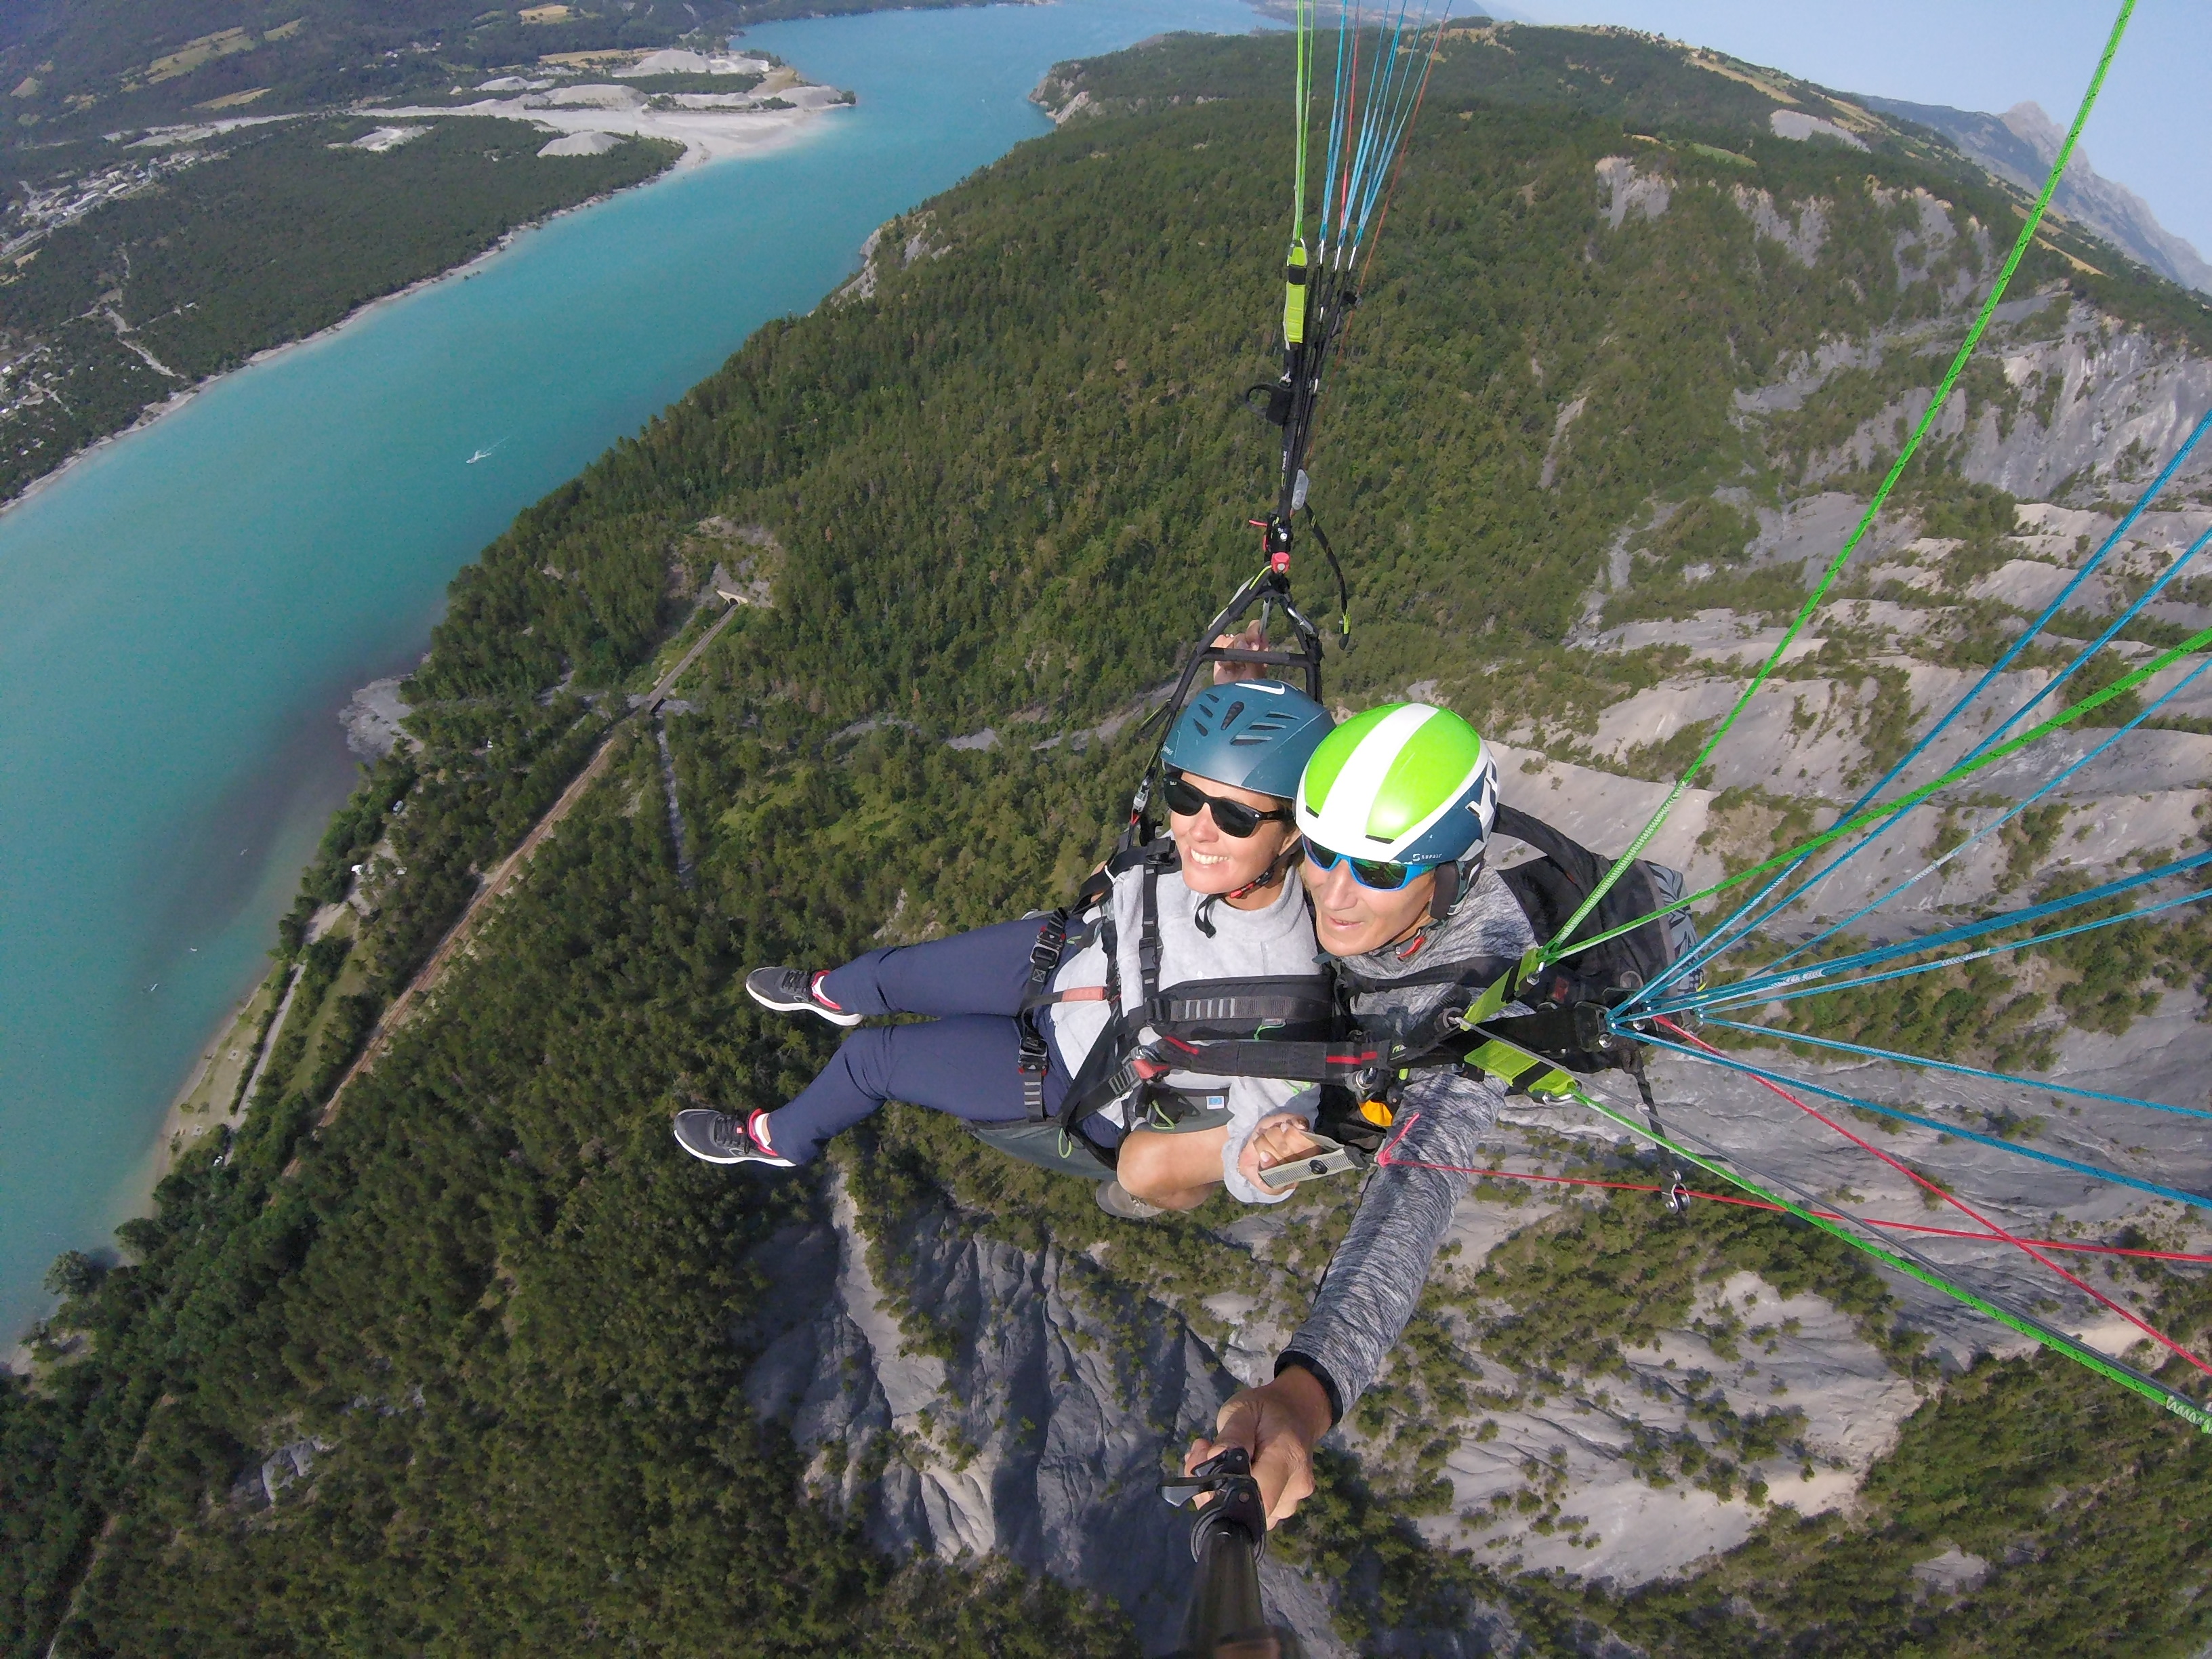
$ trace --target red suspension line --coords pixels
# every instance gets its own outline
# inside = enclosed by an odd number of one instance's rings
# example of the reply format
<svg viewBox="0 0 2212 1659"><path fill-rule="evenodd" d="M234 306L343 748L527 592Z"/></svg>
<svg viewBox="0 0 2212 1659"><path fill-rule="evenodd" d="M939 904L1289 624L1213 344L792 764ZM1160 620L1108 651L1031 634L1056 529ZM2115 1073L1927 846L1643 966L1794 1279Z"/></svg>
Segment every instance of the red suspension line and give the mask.
<svg viewBox="0 0 2212 1659"><path fill-rule="evenodd" d="M1763 1086L1923 1188L1953 1206L1997 1238L2012 1244L2043 1265L2207 1376L2212 1376L2212 1365L2041 1252L2030 1243L2015 1237L1948 1191L1861 1138L1788 1091L1755 1073L1747 1073ZM1717 1055L1722 1052L1669 1019L1659 1018L1653 1023L1698 1050Z"/></svg>
<svg viewBox="0 0 2212 1659"><path fill-rule="evenodd" d="M1670 1189L1660 1185L1548 1175L1503 1169L1443 1165L1388 1155L1387 1152L1376 1160L1384 1166L1413 1168L1481 1177L1498 1177L1535 1182L1577 1185L1632 1192L1662 1193ZM2045 1239L2025 1239L2018 1242L2060 1251L2212 1265L2212 1255ZM1809 1212L1825 1220L1857 1223L1881 1229L1971 1241L1998 1243L2009 1241L2002 1235L1905 1222L1875 1219L1814 1209ZM1683 1188L1688 1197L1777 1213L1789 1213L1784 1206L1741 1196Z"/></svg>

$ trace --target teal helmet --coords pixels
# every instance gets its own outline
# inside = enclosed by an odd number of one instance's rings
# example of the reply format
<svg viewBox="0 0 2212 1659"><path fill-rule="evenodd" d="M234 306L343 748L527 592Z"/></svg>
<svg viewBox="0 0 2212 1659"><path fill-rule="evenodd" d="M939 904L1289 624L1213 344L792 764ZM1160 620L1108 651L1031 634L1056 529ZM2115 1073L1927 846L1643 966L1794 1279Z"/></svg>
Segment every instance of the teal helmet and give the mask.
<svg viewBox="0 0 2212 1659"><path fill-rule="evenodd" d="M1301 774L1334 723L1328 712L1310 697L1283 683L1263 679L1231 682L1206 688L1194 697L1177 719L1162 749L1161 760L1166 769L1193 774L1221 784L1289 799L1297 794Z"/></svg>
<svg viewBox="0 0 2212 1659"><path fill-rule="evenodd" d="M1336 726L1316 747L1298 786L1294 820L1310 844L1348 858L1439 871L1436 913L1441 915L1473 884L1497 814L1499 778L1494 757L1483 738L1458 714L1424 703L1384 704Z"/></svg>

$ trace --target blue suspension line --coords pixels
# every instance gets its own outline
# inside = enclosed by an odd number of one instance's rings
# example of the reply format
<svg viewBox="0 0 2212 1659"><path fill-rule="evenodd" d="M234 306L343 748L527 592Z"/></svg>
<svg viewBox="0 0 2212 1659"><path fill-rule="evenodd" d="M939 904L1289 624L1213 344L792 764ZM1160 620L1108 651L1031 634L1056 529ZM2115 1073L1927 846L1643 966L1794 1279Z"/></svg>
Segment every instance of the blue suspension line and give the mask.
<svg viewBox="0 0 2212 1659"><path fill-rule="evenodd" d="M2043 918L2110 897L2212 862L2212 850L2024 908L1968 922L1952 928L1879 946L1790 973L1754 976L1676 999L1652 1012L1661 1014L1706 1006L1722 1000L1737 1002L1932 950L2004 929L2031 925ZM2162 909L2184 901L2169 899L2152 907L2101 920L2068 932L2076 932ZM2019 949L2064 935L2054 933L2008 943L1996 950Z"/></svg>
<svg viewBox="0 0 2212 1659"><path fill-rule="evenodd" d="M2209 531L2196 541L2102 632L2049 682L1969 751L1969 760L1999 743L2008 731L2073 675L2170 584L2212 538L2212 531ZM2212 422L2212 412L2208 412L2207 422Z"/></svg>
<svg viewBox="0 0 2212 1659"><path fill-rule="evenodd" d="M1320 259L1323 262L1334 238L1331 216L1335 198L1336 171L1343 137L1341 113L1345 106L1346 46L1353 33L1352 9L1340 3L1334 85L1330 112L1328 158L1322 178L1322 206L1318 239Z"/></svg>
<svg viewBox="0 0 2212 1659"><path fill-rule="evenodd" d="M1378 28L1378 60L1370 64L1367 97L1362 112L1360 130L1352 155L1345 195L1346 246L1354 249L1366 219L1361 206L1364 199L1369 166L1379 129L1376 111L1386 94L1390 75L1395 70L1398 33L1402 27L1407 0L1401 1L1388 51L1381 51L1381 32Z"/></svg>
<svg viewBox="0 0 2212 1659"><path fill-rule="evenodd" d="M1841 933L1994 833L2089 763L2129 732L2156 715L2159 709L2182 693L2212 666L2212 656L2208 656L2165 693L2044 784L1966 838L1850 915L1796 945L1758 970L1760 974L1774 973L1803 953ZM2212 531L2207 531L2175 568L2212 538Z"/></svg>
<svg viewBox="0 0 2212 1659"><path fill-rule="evenodd" d="M1375 210L1388 188L1389 169L1415 106L1422 76L1401 49L1412 0L1402 0L1383 62L1377 64L1363 128L1362 145L1355 163L1351 194L1358 209L1351 231L1351 252L1356 254ZM1416 34L1429 25L1426 1L1414 26Z"/></svg>
<svg viewBox="0 0 2212 1659"><path fill-rule="evenodd" d="M1401 130L1400 112L1410 109L1411 99L1406 89L1413 79L1401 49L1407 6L1401 5L1387 55L1382 88L1369 107L1369 148L1362 178L1354 193L1358 208L1354 241L1362 239L1387 176L1397 132Z"/></svg>
<svg viewBox="0 0 2212 1659"><path fill-rule="evenodd" d="M2003 1152L2176 1200L2195 1207L2212 1210L2212 1197L2143 1180L2099 1166L1963 1128L1848 1094L1791 1075L1772 1072L1730 1057L1708 1054L1660 1036L1638 1032L1639 1040L1650 1046L1669 1049L1697 1060L1788 1087L1817 1094L1837 1102Z"/></svg>
<svg viewBox="0 0 2212 1659"><path fill-rule="evenodd" d="M1909 751L1864 793L1845 816L1853 816L1874 802L1998 676L2063 607L2068 599L2114 550L2209 431L2212 431L2212 410L2209 410L2097 551L2041 614ZM1810 854L1784 866L1712 930L1704 942L1657 976L1631 1003L1646 1000L1669 983L1703 965L1790 903L1881 836L1895 818L1886 820L1760 916L1747 923L1743 921L1809 860Z"/></svg>
<svg viewBox="0 0 2212 1659"><path fill-rule="evenodd" d="M1744 988L1735 983L1711 1000L1699 1000L1693 1008L1708 1013L1714 1009L1740 1009L1747 1002L1798 1002L1836 991L1854 991L1863 984L1881 984L1887 980L1908 980L1917 973L1934 973L1994 956L2007 956L2014 951L2030 951L2039 945L2053 945L2076 933L2093 933L2102 927L2116 927L2121 922L2138 922L2146 917L2212 897L2212 887L2201 887L2196 891L2133 909L2029 938L2021 938L1944 957L1937 963L1916 963L1904 969L1889 969L1889 973L1864 973L1854 980L1840 980L1835 984L1815 984L1807 990L1758 991L1751 995L1731 995ZM1782 984L1795 984L1817 977L1808 973L1786 973ZM1661 1013L1681 1013L1688 1009L1663 1009Z"/></svg>
<svg viewBox="0 0 2212 1659"><path fill-rule="evenodd" d="M1425 73L1416 75L1409 61L1406 72L1406 85L1412 90L1402 92L1384 153L1384 161L1379 164L1372 179L1361 222L1359 239L1364 242L1367 221L1389 188L1389 163L1400 153L1406 131L1419 106L1419 88ZM1435 27L1442 28L1442 18ZM1425 12L1422 23L1427 23Z"/></svg>
<svg viewBox="0 0 2212 1659"><path fill-rule="evenodd" d="M1771 1037L1787 1043L1800 1043L1997 1082L2017 1085L2030 1091L2052 1094L2063 1094L2189 1117L2212 1120L2212 1112L2078 1087L1828 1038L1804 1035L1782 1028L1742 1023L1707 1016L1704 1025Z"/></svg>

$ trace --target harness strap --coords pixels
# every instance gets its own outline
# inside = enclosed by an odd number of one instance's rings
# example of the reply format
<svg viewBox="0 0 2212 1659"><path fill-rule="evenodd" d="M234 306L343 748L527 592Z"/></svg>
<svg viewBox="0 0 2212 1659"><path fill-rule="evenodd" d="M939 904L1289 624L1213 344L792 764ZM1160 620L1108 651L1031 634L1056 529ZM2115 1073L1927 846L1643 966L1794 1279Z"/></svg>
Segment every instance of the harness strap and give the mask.
<svg viewBox="0 0 2212 1659"><path fill-rule="evenodd" d="M1325 1030L1332 1024L1335 1006L1324 978L1310 979L1257 978L1243 981L1198 981L1179 985L1152 999L1142 1010L1146 1021L1158 1030L1189 1036L1203 1035L1177 1028L1265 1024L1287 1028L1318 1026Z"/></svg>
<svg viewBox="0 0 2212 1659"><path fill-rule="evenodd" d="M1273 1039L1231 1039L1198 1043L1165 1036L1156 1047L1159 1054L1177 1055L1176 1068L1206 1076L1265 1078L1298 1082L1351 1084L1391 1063L1391 1050L1379 1043L1287 1041Z"/></svg>
<svg viewBox="0 0 2212 1659"><path fill-rule="evenodd" d="M1462 1071L1492 1076L1504 1085L1509 1093L1523 1092L1540 1100L1573 1098L1579 1088L1572 1077L1550 1061L1512 1042L1484 1032L1469 1033L1458 1054Z"/></svg>
<svg viewBox="0 0 2212 1659"><path fill-rule="evenodd" d="M1144 869L1139 956L1142 1000L1148 1005L1158 995L1160 971L1164 949L1156 893L1159 878L1171 860L1164 858L1148 860Z"/></svg>

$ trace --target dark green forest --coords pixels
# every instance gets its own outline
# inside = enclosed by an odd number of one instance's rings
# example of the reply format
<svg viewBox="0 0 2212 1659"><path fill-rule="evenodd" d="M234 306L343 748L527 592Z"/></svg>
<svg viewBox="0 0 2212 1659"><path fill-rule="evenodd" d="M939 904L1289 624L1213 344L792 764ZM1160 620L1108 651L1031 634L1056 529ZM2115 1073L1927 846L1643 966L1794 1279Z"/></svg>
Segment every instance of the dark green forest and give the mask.
<svg viewBox="0 0 2212 1659"><path fill-rule="evenodd" d="M0 1645L9 1655L484 1650L1031 1655L1133 1651L1119 1611L993 1564L897 1566L866 1547L865 1522L805 1492L797 1450L743 1403L761 1243L821 1191L694 1164L667 1134L680 1104L775 1105L827 1054L827 1041L745 1000L748 966L842 959L897 923L912 938L1056 903L1104 847L1142 739L1067 742L1168 678L1190 632L1256 558L1246 518L1271 498L1272 434L1238 400L1271 373L1285 144L1257 76L1273 45L1184 42L1060 74L1145 106L1066 125L897 222L943 257L878 264L876 295L771 325L665 415L529 509L463 574L409 695L413 750L377 768L332 827L278 946L306 1003L240 1129L183 1157L114 1261L64 1258L34 1377L0 1380ZM1646 90L1632 112L1444 80L1432 89L1311 455L1316 508L1350 566L1357 651L1332 663L1332 695L1353 704L1421 678L1473 688L1462 702L1590 694L1558 650L1613 537L1645 503L1734 482L1772 501L1797 482L1732 415L1734 396L1826 337L1939 313L1931 283L1901 284L1884 188L1929 187L1987 225L2010 226L2008 199L1907 144L1861 155L1768 137L1764 111L1650 42L1521 30L1516 52L1617 53ZM1337 1461L1284 1547L1342 1592L1351 1634L1453 1623L1470 1600L1505 1607L1540 1651L1592 1652L1605 1629L1654 1653L2181 1654L2201 1647L2212 1454L2180 1424L2057 1361L1989 1362L1929 1399L1850 1518L1770 1518L1717 1566L1623 1598L1430 1550L1415 1535L1426 1445L1454 1424L1437 1293L1374 1417L1407 1468ZM1913 1346L1869 1272L1773 1218L1710 1215L1660 1240L1653 1209L1572 1208L1486 1268L1487 1340L1541 1366L1601 1368L1627 1309L1681 1306L1703 1277L1747 1264L1830 1296L1911 1370ZM836 1148L871 1229L931 1203L1011 1241L1084 1252L1127 1302L1236 1282L1226 1205L1133 1231L1098 1214L1078 1185L999 1164L956 1131L896 1109ZM328 1117L328 1093L382 1004L427 956L475 886L604 738L615 758L435 997ZM694 872L679 879L652 731L621 706L702 623L687 596L730 547L714 525L772 532L773 605L741 613L694 670L665 727ZM1830 203L1831 243L1810 268L1754 235L1728 189ZM1630 146L1674 187L1666 217L1607 230L1595 163ZM1944 1538L1997 1564L1973 1595L1924 1600L1908 1571ZM378 871L359 933L306 944L303 923L365 859ZM2170 334L2203 327L2160 292L2118 281L2093 295L2114 313ZM1303 1199L1297 1258L1310 1275L1345 1218L1331 1195ZM2206 1322L2193 1286L2151 1273L2143 1286L2185 1335ZM1745 1456L1793 1432L1781 1413L1723 1425ZM2090 280L2038 250L2014 291ZM1653 1470L1710 1486L1720 1473L1655 1445ZM997 750L951 750L942 738L991 726ZM1555 447L1559 408L1579 394L1585 413Z"/></svg>
<svg viewBox="0 0 2212 1659"><path fill-rule="evenodd" d="M0 284L0 348L13 357L10 406L0 414L0 500L14 494L88 444L131 424L146 407L270 349L328 327L368 301L467 261L520 226L654 175L677 160L678 148L662 140L630 138L602 155L538 158L546 134L525 122L475 118L435 122L425 135L379 154L349 147L376 123L352 117L242 129L206 143L189 164L53 233Z"/></svg>

